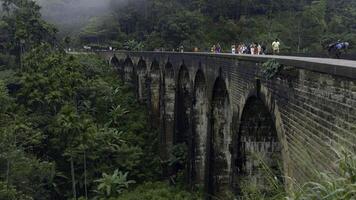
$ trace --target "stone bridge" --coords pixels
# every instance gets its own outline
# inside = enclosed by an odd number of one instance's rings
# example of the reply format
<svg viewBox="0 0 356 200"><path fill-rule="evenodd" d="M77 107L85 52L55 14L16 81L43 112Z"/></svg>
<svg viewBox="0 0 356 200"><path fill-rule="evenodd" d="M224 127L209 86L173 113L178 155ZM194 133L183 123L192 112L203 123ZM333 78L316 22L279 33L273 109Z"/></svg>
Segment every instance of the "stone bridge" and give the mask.
<svg viewBox="0 0 356 200"><path fill-rule="evenodd" d="M315 171L336 171L337 150L343 148L356 153L356 61L278 56L265 56L195 53L145 52L100 52L106 59L119 70L123 80L135 88L139 101L148 105L150 113L150 120L153 127L160 128L161 156L167 160L171 151L182 146L188 147L188 161L186 166L177 166L186 169L190 183L205 186L206 191L213 195L222 197L231 192L238 192L249 184L255 184L260 189L267 189L271 182L280 182L286 189L290 189L295 183L299 184L315 178ZM262 65L271 58L284 67L275 77L268 80L262 72Z"/></svg>

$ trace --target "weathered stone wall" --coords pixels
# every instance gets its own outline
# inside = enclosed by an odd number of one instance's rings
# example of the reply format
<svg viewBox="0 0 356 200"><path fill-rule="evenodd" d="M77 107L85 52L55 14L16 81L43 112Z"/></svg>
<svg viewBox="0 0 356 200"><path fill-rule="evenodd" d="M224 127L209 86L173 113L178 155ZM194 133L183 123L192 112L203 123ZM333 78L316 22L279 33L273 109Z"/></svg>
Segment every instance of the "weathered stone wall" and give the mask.
<svg viewBox="0 0 356 200"><path fill-rule="evenodd" d="M135 71L130 68L130 59L136 67L140 59L149 65L155 60L159 61L160 95L153 95L149 101L154 101L153 105L160 105L163 150L167 152L176 142L186 142L190 149L192 173L196 183L206 182L216 194L228 188L239 188L241 176L260 183L261 177L257 169L258 161L253 155L259 154L271 168L277 168L276 163L281 163L281 176L288 177L284 180L287 186L294 181L301 183L314 177L313 171L335 170L336 155L333 149L345 148L356 153L356 61L339 61L328 59L305 58L276 56L238 56L223 54L147 52L117 52L116 56L120 63L110 61L127 74ZM273 58L285 66L281 74L270 81L261 75L261 63Z"/></svg>
<svg viewBox="0 0 356 200"><path fill-rule="evenodd" d="M193 151L192 160L193 169L196 169L192 176L197 184L201 184L204 182L205 172L205 163L207 155L207 149L206 147L208 142L207 138L208 128L208 118L209 112L208 108L209 108L207 95L206 90L206 82L204 73L200 69L196 75L194 84L193 109L192 129L193 139L193 145L191 151Z"/></svg>

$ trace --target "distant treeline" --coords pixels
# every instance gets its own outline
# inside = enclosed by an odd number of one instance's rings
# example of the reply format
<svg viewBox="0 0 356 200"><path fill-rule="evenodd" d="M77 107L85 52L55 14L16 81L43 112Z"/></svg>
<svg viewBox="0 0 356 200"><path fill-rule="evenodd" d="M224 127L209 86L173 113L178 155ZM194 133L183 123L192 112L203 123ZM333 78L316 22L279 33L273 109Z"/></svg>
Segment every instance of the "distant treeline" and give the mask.
<svg viewBox="0 0 356 200"><path fill-rule="evenodd" d="M223 0L137 0L124 3L111 0L110 11L105 16L93 18L80 33L78 43L83 44L93 43L110 45L123 48L153 50L157 48L172 49L182 45L188 49L198 48L202 50L209 49L213 44L220 43L225 50L230 49L231 44L258 42L270 46L272 41L277 38L281 40L281 50L285 53L304 53L323 52L327 44L338 40L349 41L352 47L356 42L356 1L350 0L337 1L331 0L323 0L315 1L307 0L303 1L297 0Z"/></svg>

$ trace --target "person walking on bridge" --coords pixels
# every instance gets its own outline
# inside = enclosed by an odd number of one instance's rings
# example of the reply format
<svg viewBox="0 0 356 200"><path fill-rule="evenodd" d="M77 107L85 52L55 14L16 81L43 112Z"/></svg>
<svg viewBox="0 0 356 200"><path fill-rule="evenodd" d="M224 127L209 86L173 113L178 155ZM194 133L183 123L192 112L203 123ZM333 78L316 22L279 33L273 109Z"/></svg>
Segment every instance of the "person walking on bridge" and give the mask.
<svg viewBox="0 0 356 200"><path fill-rule="evenodd" d="M337 42L330 44L329 44L327 48L328 48L328 55L332 57L340 58L342 53L343 53L347 54L347 50L348 50L350 44L348 43L350 42L341 42L341 40L338 40Z"/></svg>
<svg viewBox="0 0 356 200"><path fill-rule="evenodd" d="M216 53L221 53L222 51L222 49L219 42L216 46Z"/></svg>
<svg viewBox="0 0 356 200"><path fill-rule="evenodd" d="M179 52L183 53L184 51L184 46L182 44L179 48Z"/></svg>
<svg viewBox="0 0 356 200"><path fill-rule="evenodd" d="M275 55L280 53L280 43L278 39L277 39L272 43L272 48L274 56Z"/></svg>
<svg viewBox="0 0 356 200"><path fill-rule="evenodd" d="M215 53L216 51L216 45L214 44L211 48L211 50L210 48L211 53Z"/></svg>
<svg viewBox="0 0 356 200"><path fill-rule="evenodd" d="M236 45L232 45L231 48L231 50L232 54L236 54Z"/></svg>

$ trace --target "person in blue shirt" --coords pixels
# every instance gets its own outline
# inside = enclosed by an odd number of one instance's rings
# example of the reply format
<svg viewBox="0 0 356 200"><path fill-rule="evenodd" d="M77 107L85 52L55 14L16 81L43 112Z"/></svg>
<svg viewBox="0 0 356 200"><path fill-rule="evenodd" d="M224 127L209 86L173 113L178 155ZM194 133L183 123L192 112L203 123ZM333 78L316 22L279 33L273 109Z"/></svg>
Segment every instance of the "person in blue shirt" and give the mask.
<svg viewBox="0 0 356 200"><path fill-rule="evenodd" d="M349 43L347 42L341 42L341 40L339 40L336 42L328 45L328 52L330 56L336 56L336 58L340 58L341 54L342 54L342 50L344 50L344 53L347 53L347 49L349 48Z"/></svg>

